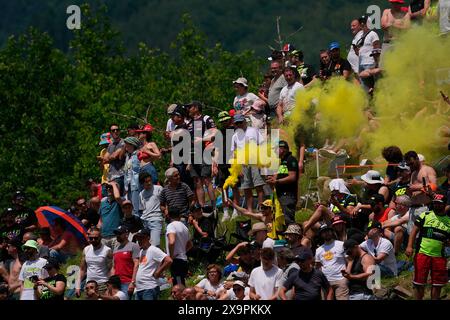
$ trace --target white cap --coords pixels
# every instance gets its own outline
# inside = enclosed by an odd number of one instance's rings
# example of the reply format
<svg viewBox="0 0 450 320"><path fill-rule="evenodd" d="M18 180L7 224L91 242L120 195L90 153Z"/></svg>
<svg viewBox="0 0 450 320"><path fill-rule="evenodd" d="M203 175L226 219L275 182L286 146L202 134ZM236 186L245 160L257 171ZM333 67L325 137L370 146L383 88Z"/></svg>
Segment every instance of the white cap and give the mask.
<svg viewBox="0 0 450 320"><path fill-rule="evenodd" d="M234 83L232 84L240 84L246 87L248 87L248 82L246 78L241 77L236 80L232 82Z"/></svg>

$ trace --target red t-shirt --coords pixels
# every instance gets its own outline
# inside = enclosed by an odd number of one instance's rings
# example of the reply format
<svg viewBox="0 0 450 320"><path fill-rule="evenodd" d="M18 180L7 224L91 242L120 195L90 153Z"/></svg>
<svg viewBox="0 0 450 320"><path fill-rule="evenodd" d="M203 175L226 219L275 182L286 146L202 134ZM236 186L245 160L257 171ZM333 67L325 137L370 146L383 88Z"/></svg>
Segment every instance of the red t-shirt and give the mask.
<svg viewBox="0 0 450 320"><path fill-rule="evenodd" d="M391 208L386 208L383 212L378 215L374 215L374 219L379 222L381 223L387 220L388 219L388 215L391 210L394 210Z"/></svg>
<svg viewBox="0 0 450 320"><path fill-rule="evenodd" d="M120 277L122 283L130 283L132 280L133 270L134 264L133 259L139 259L140 247L136 243L132 242L128 242L125 246L120 246L115 249L113 255L115 274Z"/></svg>

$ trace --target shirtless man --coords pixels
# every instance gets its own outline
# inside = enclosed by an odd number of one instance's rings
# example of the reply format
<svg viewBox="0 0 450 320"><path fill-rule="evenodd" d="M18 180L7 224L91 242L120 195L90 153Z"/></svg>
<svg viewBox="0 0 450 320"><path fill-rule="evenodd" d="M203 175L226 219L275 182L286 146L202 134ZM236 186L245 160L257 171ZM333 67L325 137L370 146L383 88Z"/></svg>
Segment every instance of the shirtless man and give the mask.
<svg viewBox="0 0 450 320"><path fill-rule="evenodd" d="M19 259L19 251L22 245L22 243L13 239L9 242L8 247L8 253L13 259L10 265L8 283L9 288L10 292L13 296L14 300L19 300L20 296L20 289L21 283L19 280L19 275L22 265Z"/></svg>
<svg viewBox="0 0 450 320"><path fill-rule="evenodd" d="M381 25L384 31L383 51L387 49L392 41L395 40L395 33L400 30L407 29L410 27L411 12L404 12L401 6L405 4L404 0L390 0L391 5L391 9L384 9L381 21Z"/></svg>
<svg viewBox="0 0 450 320"><path fill-rule="evenodd" d="M411 192L411 207L410 212L411 218L408 227L408 231L410 231L415 220L422 212L429 210L428 206L431 202L431 198L428 191L432 189L436 190L437 182L437 178L435 170L431 167L427 165L421 164L418 155L415 151L409 151L403 156L407 164L411 169L411 182L408 190ZM423 178L424 179L428 190L424 190Z"/></svg>

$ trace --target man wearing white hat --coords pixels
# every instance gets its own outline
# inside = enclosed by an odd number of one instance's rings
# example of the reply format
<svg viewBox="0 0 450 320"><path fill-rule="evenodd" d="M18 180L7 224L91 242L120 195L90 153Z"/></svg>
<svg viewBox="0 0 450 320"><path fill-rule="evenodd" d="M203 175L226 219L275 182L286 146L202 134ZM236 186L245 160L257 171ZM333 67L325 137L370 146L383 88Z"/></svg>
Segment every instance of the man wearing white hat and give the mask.
<svg viewBox="0 0 450 320"><path fill-rule="evenodd" d="M254 93L248 92L248 82L246 78L241 77L234 81L233 82L234 88L236 92L236 95L233 102L233 106L237 113L245 113L249 112L255 101L259 99Z"/></svg>

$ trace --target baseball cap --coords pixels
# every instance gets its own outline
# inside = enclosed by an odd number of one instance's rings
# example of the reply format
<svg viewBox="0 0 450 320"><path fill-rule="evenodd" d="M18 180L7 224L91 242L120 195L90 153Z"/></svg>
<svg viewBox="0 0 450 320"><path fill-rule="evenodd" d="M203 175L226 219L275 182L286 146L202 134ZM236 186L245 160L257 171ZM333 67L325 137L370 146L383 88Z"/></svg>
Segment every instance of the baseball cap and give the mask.
<svg viewBox="0 0 450 320"><path fill-rule="evenodd" d="M340 44L339 43L335 41L336 42L331 42L329 46L329 50L338 49L340 48Z"/></svg>
<svg viewBox="0 0 450 320"><path fill-rule="evenodd" d="M141 229L134 235L139 236L150 236L150 231L148 229L144 228L145 229Z"/></svg>
<svg viewBox="0 0 450 320"><path fill-rule="evenodd" d="M384 203L385 200L383 195L379 194L376 194L372 196L367 200L366 199L365 204L370 204L368 205L374 206L378 203Z"/></svg>
<svg viewBox="0 0 450 320"><path fill-rule="evenodd" d="M147 124L140 130L136 130L136 132L151 132L153 131L153 127L149 124Z"/></svg>
<svg viewBox="0 0 450 320"><path fill-rule="evenodd" d="M223 111L218 114L218 120L219 122L223 122L228 120L232 118L231 117L228 111Z"/></svg>
<svg viewBox="0 0 450 320"><path fill-rule="evenodd" d="M377 229L382 230L382 226L380 222L375 220L370 220L367 227L367 232L371 230L372 229L376 228Z"/></svg>
<svg viewBox="0 0 450 320"><path fill-rule="evenodd" d="M172 115L177 115L183 117L185 117L186 113L185 109L183 107L179 106L177 106L173 111L171 114Z"/></svg>
<svg viewBox="0 0 450 320"><path fill-rule="evenodd" d="M234 117L234 122L236 123L240 122L244 122L246 121L244 116L241 114L236 114Z"/></svg>
<svg viewBox="0 0 450 320"><path fill-rule="evenodd" d="M261 205L261 206L268 207L272 207L273 205L273 204L272 200L268 199L264 201Z"/></svg>
<svg viewBox="0 0 450 320"><path fill-rule="evenodd" d="M287 142L283 140L280 140L279 143L279 147L283 147L287 149L289 149L289 146Z"/></svg>
<svg viewBox="0 0 450 320"><path fill-rule="evenodd" d="M115 235L120 235L126 233L130 232L129 231L129 229L124 225L120 225L120 226L116 228L113 232Z"/></svg>
<svg viewBox="0 0 450 320"><path fill-rule="evenodd" d="M58 260L54 258L50 257L48 259L47 257L47 262L45 266L42 268L48 269L52 268L59 269L60 264Z"/></svg>
<svg viewBox="0 0 450 320"><path fill-rule="evenodd" d="M34 240L28 240L23 246L23 248L32 248L36 250L40 250L39 249L38 243Z"/></svg>
<svg viewBox="0 0 450 320"><path fill-rule="evenodd" d="M232 84L240 84L246 87L248 87L248 82L246 78L241 77L236 80L232 82L234 83Z"/></svg>
<svg viewBox="0 0 450 320"><path fill-rule="evenodd" d="M21 248L22 246L22 241L17 237L15 237L13 238L8 241L8 245L9 245L13 246L17 248Z"/></svg>
<svg viewBox="0 0 450 320"><path fill-rule="evenodd" d="M343 246L346 253L348 250L353 248L354 247L359 245L359 243L354 239L348 239L344 242Z"/></svg>
<svg viewBox="0 0 450 320"><path fill-rule="evenodd" d="M367 23L369 17L367 15L363 15L358 19L359 23Z"/></svg>
<svg viewBox="0 0 450 320"><path fill-rule="evenodd" d="M233 282L233 286L237 286L236 285L241 287L244 288L246 287L243 281L237 280Z"/></svg>
<svg viewBox="0 0 450 320"><path fill-rule="evenodd" d="M389 0L390 3L394 3L403 4L405 3L404 0Z"/></svg>
<svg viewBox="0 0 450 320"><path fill-rule="evenodd" d="M168 115L171 115L178 106L177 104L172 104L168 107L167 111Z"/></svg>
<svg viewBox="0 0 450 320"><path fill-rule="evenodd" d="M324 231L329 230L334 230L327 224L326 223L322 224L319 228L318 233L319 234Z"/></svg>
<svg viewBox="0 0 450 320"><path fill-rule="evenodd" d="M403 161L398 164L398 169L402 170L406 170L410 171L410 168L405 161Z"/></svg>
<svg viewBox="0 0 450 320"><path fill-rule="evenodd" d="M313 257L313 254L310 248L306 247L301 247L299 252L295 259L299 261L303 261L314 258Z"/></svg>

